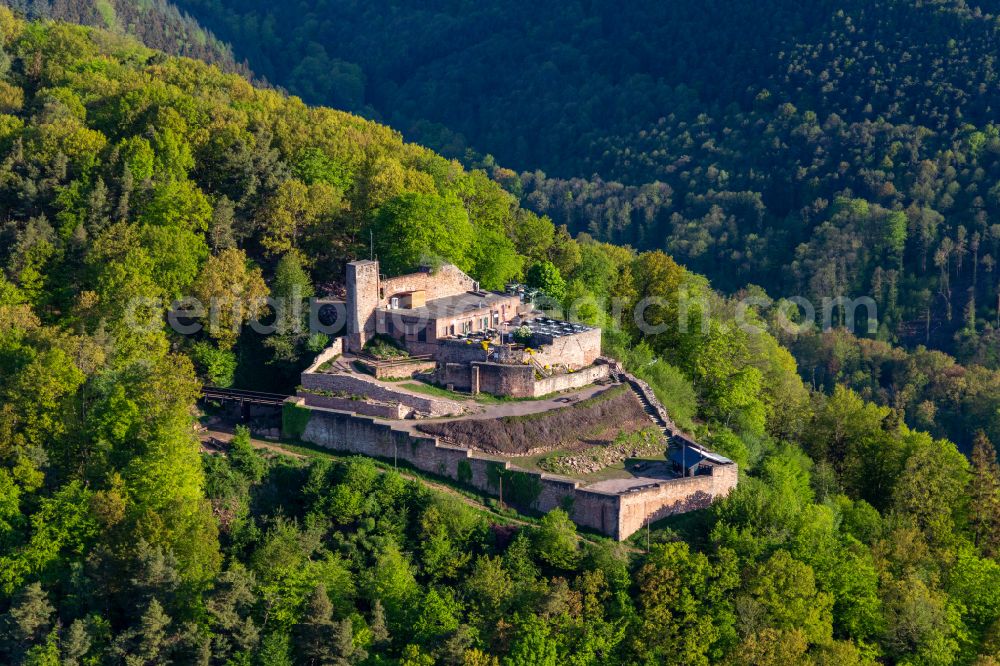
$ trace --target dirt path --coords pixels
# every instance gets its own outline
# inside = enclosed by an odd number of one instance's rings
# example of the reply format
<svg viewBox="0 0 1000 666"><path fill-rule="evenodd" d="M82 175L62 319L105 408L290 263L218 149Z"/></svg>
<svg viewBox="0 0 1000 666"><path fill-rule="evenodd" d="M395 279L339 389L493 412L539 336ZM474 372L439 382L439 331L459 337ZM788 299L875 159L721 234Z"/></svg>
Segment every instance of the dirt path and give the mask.
<svg viewBox="0 0 1000 666"><path fill-rule="evenodd" d="M224 426L216 425L213 428L199 432L199 436L202 442L202 450L211 453L220 451L217 446L213 445L213 440L227 444L231 441L234 435L233 430ZM251 444L256 448L279 454L288 456L299 459L304 459L306 456L285 449L280 444L251 437Z"/></svg>

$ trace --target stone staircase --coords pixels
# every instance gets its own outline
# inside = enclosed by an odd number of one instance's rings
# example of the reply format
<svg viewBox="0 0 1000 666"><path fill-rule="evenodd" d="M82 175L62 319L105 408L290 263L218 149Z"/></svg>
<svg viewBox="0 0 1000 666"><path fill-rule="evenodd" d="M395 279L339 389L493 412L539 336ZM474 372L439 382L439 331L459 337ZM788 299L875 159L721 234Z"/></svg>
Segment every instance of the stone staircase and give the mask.
<svg viewBox="0 0 1000 666"><path fill-rule="evenodd" d="M690 435L679 429L669 416L666 410L656 397L651 387L644 381L625 371L619 362L602 357L605 363L611 367L611 377L622 383L627 384L637 396L651 420L660 428L667 439L667 448L675 447L682 451L692 451L716 463L732 464L731 460L712 452L695 441Z"/></svg>
<svg viewBox="0 0 1000 666"><path fill-rule="evenodd" d="M606 357L602 357L603 362L611 368L611 377L620 383L627 385L637 397L652 422L661 430L669 442L673 442L675 437L682 434L668 415L667 411L656 397L651 387L644 381L627 372L620 362Z"/></svg>

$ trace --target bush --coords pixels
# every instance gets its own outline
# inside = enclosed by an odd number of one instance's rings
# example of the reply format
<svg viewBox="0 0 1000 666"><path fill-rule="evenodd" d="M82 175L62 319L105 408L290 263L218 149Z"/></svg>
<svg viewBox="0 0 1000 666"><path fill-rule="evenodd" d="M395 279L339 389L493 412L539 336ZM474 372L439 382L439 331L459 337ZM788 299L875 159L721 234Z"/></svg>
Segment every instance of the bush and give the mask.
<svg viewBox="0 0 1000 666"><path fill-rule="evenodd" d="M576 528L575 524L570 520L567 512L561 509L553 509L541 519L538 527L533 530L532 535L533 548L539 559L556 568L571 570L577 566L580 556Z"/></svg>
<svg viewBox="0 0 1000 666"><path fill-rule="evenodd" d="M230 446L229 455L232 466L254 483L260 482L263 477L267 467L267 463L264 459L254 448L251 442L250 430L244 426L237 426Z"/></svg>
<svg viewBox="0 0 1000 666"><path fill-rule="evenodd" d="M295 438L299 438L304 433L312 414L311 410L305 407L300 406L290 402L283 403L282 420L282 432L286 437Z"/></svg>
<svg viewBox="0 0 1000 666"><path fill-rule="evenodd" d="M751 454L747 445L738 435L726 428L720 428L708 437L703 443L713 451L729 458L738 464L741 469L749 469L751 460Z"/></svg>
<svg viewBox="0 0 1000 666"><path fill-rule="evenodd" d="M237 365L237 358L234 352L220 349L205 340L192 344L190 356L199 372L211 385L224 388L232 386Z"/></svg>
<svg viewBox="0 0 1000 666"><path fill-rule="evenodd" d="M377 335L365 344L364 351L376 358L384 360L409 357L408 352L401 348L397 340L385 335Z"/></svg>
<svg viewBox="0 0 1000 666"><path fill-rule="evenodd" d="M637 369L635 374L649 384L656 396L666 409L671 419L681 428L689 431L694 428L694 419L698 410L697 396L691 383L681 370L661 360L645 365Z"/></svg>

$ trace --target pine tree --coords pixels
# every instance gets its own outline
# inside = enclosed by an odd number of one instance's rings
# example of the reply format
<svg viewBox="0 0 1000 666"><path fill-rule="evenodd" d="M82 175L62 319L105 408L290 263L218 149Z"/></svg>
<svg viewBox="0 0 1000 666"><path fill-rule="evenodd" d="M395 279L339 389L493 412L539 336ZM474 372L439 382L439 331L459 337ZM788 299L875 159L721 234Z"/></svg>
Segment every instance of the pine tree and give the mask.
<svg viewBox="0 0 1000 666"><path fill-rule="evenodd" d="M301 255L293 250L284 255L276 267L272 290L272 295L278 302L277 325L279 335L299 335L307 326L307 311L303 306L303 301L313 296L314 292L308 273L304 269Z"/></svg>
<svg viewBox="0 0 1000 666"><path fill-rule="evenodd" d="M235 213L232 201L223 194L215 204L209 230L209 243L213 252L216 253L236 246L233 226Z"/></svg>
<svg viewBox="0 0 1000 666"><path fill-rule="evenodd" d="M153 599L150 603L146 613L142 616L137 637L137 654L143 661L139 663L158 663L167 639L167 628L171 620L157 600Z"/></svg>
<svg viewBox="0 0 1000 666"><path fill-rule="evenodd" d="M0 633L0 645L10 658L9 663L19 663L32 645L41 641L51 627L51 619L55 610L49 602L47 595L39 583L35 582L23 589L4 618Z"/></svg>
<svg viewBox="0 0 1000 666"><path fill-rule="evenodd" d="M261 642L257 663L266 664L269 666L292 666L293 661L290 656L290 641L287 634L275 632L267 635Z"/></svg>
<svg viewBox="0 0 1000 666"><path fill-rule="evenodd" d="M323 584L318 584L309 600L306 612L295 632L296 651L304 663L310 666L324 666L336 664L338 633L338 628L332 620L332 606Z"/></svg>
<svg viewBox="0 0 1000 666"><path fill-rule="evenodd" d="M337 666L345 666L359 662L367 657L367 653L362 649L356 649L353 644L353 628L350 619L345 619L334 623L333 642L331 646L333 654L333 663Z"/></svg>
<svg viewBox="0 0 1000 666"><path fill-rule="evenodd" d="M161 547L140 539L137 545L135 556L132 564L133 569L128 590L129 600L135 607L137 613L149 608L155 599L160 606L161 602L171 609L181 580L176 557L170 551L166 551Z"/></svg>
<svg viewBox="0 0 1000 666"><path fill-rule="evenodd" d="M138 624L119 635L115 642L115 650L128 666L149 666L170 663L164 653L168 640L167 630L171 620L155 597L149 603Z"/></svg>
<svg viewBox="0 0 1000 666"><path fill-rule="evenodd" d="M973 474L971 484L970 519L976 543L987 556L993 556L1000 552L1000 465L998 465L996 451L984 432L980 430L976 436L971 457Z"/></svg>
<svg viewBox="0 0 1000 666"><path fill-rule="evenodd" d="M87 222L86 226L88 231L93 235L97 235L110 224L110 220L107 214L108 202L108 189L102 178L98 177L95 183L88 199Z"/></svg>
<svg viewBox="0 0 1000 666"><path fill-rule="evenodd" d="M388 648L391 639L387 626L384 608L380 600L375 600L372 610L372 617L370 627L373 641L372 646L377 651L383 651Z"/></svg>
<svg viewBox="0 0 1000 666"><path fill-rule="evenodd" d="M120 180L120 191L115 213L115 217L116 221L127 221L130 213L131 197L135 186L133 174L126 164L122 171L122 176Z"/></svg>
<svg viewBox="0 0 1000 666"><path fill-rule="evenodd" d="M72 622L63 636L61 641L62 663L68 666L77 666L90 650L91 644L91 640L84 621L77 619Z"/></svg>

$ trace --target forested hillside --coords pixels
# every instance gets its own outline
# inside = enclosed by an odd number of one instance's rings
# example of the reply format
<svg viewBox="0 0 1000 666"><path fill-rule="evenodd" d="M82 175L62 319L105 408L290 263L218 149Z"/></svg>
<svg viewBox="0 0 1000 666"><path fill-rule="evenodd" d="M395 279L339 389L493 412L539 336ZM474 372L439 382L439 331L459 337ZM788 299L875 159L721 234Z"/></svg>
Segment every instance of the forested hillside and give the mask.
<svg viewBox="0 0 1000 666"><path fill-rule="evenodd" d="M305 98L380 115L421 142L455 155L492 153L503 167L547 170L519 175L500 169L495 175L529 207L576 231L643 249L663 249L728 292L754 282L775 296L873 296L880 306L880 339L938 347L966 360L982 357L984 347L996 347L1000 318L1000 138L992 122L1000 101L996 65L1000 35L994 2L908 0L791 2L566 2L542 6L493 2L309 2L290 4L220 0L181 0L195 15L226 38L262 72Z"/></svg>
<svg viewBox="0 0 1000 666"><path fill-rule="evenodd" d="M526 209L489 177L403 140L397 132L350 114L304 104L197 61L165 56L114 33L57 23L24 23L0 7L0 583L0 664L462 664L468 666L587 664L996 664L1000 655L1000 476L992 441L1000 440L1000 413L983 413L970 462L951 442L904 425L902 410L876 405L840 386L829 395L803 384L792 356L767 332L734 326L738 306L660 250L641 252L570 234ZM296 372L327 340L287 328L269 337L235 329L264 295L298 299L340 274L345 260L367 254L371 236L390 273L430 260L452 260L488 287L523 277L558 301L586 303L578 316L605 327L605 351L650 382L672 414L696 430L700 440L740 462L742 479L734 494L711 509L651 530L651 548L579 536L563 511L516 524L366 460L261 456L243 432L219 454L201 454L193 427L198 383L294 386ZM186 295L244 304L221 326L184 337L163 324L171 300ZM661 299L645 316L661 332L643 336L629 316L618 323L601 305L616 297L628 308L646 296ZM764 308L748 317L759 324L773 315Z"/></svg>
<svg viewBox="0 0 1000 666"><path fill-rule="evenodd" d="M216 65L225 71L251 75L245 62L237 63L228 45L221 42L168 0L0 0L0 4L7 6L20 15L30 19L52 19L99 27L132 35L148 46L170 54L196 58Z"/></svg>

